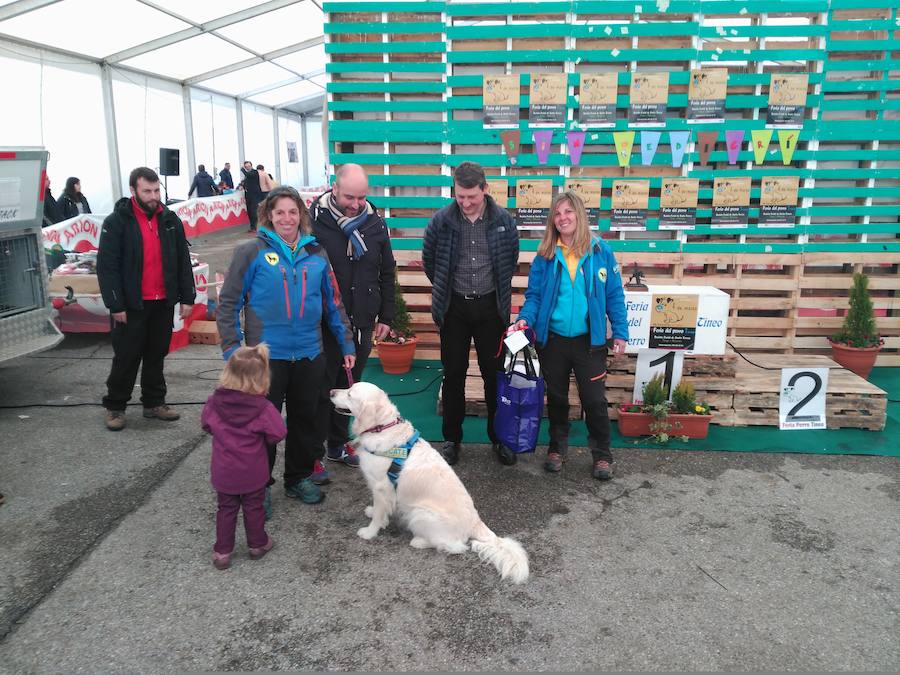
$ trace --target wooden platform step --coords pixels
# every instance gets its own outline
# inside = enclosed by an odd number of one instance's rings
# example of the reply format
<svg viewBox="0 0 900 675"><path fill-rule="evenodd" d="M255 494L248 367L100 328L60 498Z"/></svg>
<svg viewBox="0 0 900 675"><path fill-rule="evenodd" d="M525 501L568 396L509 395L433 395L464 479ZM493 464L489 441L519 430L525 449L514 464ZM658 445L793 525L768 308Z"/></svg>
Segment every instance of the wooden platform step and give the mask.
<svg viewBox="0 0 900 675"><path fill-rule="evenodd" d="M685 373L691 362L691 371L702 373L684 377L694 385L698 400L709 404L713 412L712 423L723 426L778 425L778 408L781 373L782 367L830 367L826 404L827 424L829 428L858 428L876 431L882 430L886 424L887 394L876 386L842 368L826 356L767 354L755 353L750 358L757 367L732 354L725 357L693 357L685 359ZM633 367L634 357L619 360L621 371L616 372L612 363L607 381L607 395L610 419L617 419L617 406L630 401L634 382ZM486 416L482 381L476 363L470 363L466 383L466 414L479 416ZM569 387L570 419L581 419L582 412L576 386L573 377ZM703 370L724 366L735 370L732 376L717 377L702 374ZM442 414L440 395L438 401L438 415ZM703 359L716 359L702 366Z"/></svg>

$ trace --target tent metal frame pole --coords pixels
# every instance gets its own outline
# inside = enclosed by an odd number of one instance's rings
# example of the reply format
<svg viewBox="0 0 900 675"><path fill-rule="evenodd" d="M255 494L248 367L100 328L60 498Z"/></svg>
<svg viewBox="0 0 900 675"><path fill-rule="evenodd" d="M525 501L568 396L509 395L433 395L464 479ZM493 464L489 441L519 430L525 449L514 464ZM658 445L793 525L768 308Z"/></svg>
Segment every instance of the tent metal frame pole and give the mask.
<svg viewBox="0 0 900 675"><path fill-rule="evenodd" d="M280 147L281 143L280 134L280 123L279 125L280 116L277 110L273 110L274 149L275 175L279 182L284 182L284 178L282 174L281 168Z"/></svg>
<svg viewBox="0 0 900 675"><path fill-rule="evenodd" d="M302 152L303 182L303 186L309 186L309 162L308 155L307 132L307 115L301 113L300 118Z"/></svg>
<svg viewBox="0 0 900 675"><path fill-rule="evenodd" d="M240 166L242 167L244 162L246 159L243 124L242 99L235 97L236 107L236 121L238 140L238 147Z"/></svg>
<svg viewBox="0 0 900 675"><path fill-rule="evenodd" d="M195 148L192 117L192 107L190 87L186 85L182 85L182 93L184 113L186 148L188 167L186 174L189 180L189 185L193 180L194 173L197 171L197 165L195 153ZM189 194L184 197L189 199Z"/></svg>
<svg viewBox="0 0 900 675"><path fill-rule="evenodd" d="M119 153L111 67L104 63L101 67L101 80L107 139L108 159L110 167L110 175L112 187L112 195L114 204L122 191L123 187Z"/></svg>

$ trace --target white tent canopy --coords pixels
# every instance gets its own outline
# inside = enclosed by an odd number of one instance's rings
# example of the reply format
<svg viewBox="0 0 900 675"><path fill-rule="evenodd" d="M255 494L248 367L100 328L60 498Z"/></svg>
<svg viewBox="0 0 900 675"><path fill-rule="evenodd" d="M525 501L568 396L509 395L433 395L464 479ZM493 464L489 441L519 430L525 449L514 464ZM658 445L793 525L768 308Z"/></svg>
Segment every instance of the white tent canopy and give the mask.
<svg viewBox="0 0 900 675"><path fill-rule="evenodd" d="M95 212L105 212L119 195L126 194L129 169L141 165L159 168L159 147L181 150L181 174L167 179L170 196L185 197L197 164L205 164L210 174L229 162L237 180L242 159L261 164L283 184L318 185L325 181L320 119L325 93L324 13L318 0L219 0L213 3L186 3L179 0L0 0L0 63L9 104L0 113L0 146L41 145L52 153L48 170L56 196L68 176L78 176Z"/></svg>

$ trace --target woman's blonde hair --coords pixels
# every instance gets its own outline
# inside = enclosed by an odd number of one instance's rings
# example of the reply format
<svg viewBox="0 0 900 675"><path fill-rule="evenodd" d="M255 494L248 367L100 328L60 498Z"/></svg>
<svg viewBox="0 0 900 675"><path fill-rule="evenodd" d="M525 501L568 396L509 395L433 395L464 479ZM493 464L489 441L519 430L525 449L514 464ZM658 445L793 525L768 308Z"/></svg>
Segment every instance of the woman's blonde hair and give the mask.
<svg viewBox="0 0 900 675"><path fill-rule="evenodd" d="M297 206L300 214L299 233L301 236L310 234L312 230L311 228L309 212L304 200L295 189L289 186L280 186L268 192L267 197L259 204L257 216L259 227L265 227L273 231L275 230L271 223L271 215L277 201L283 198L290 198Z"/></svg>
<svg viewBox="0 0 900 675"><path fill-rule="evenodd" d="M241 346L229 358L219 379L219 383L222 387L256 395L268 395L270 384L269 357L269 348L264 342L254 347Z"/></svg>
<svg viewBox="0 0 900 675"><path fill-rule="evenodd" d="M580 259L590 248L591 237L586 210L581 198L574 191L566 191L557 195L552 202L545 231L537 251L539 255L551 261L555 256L557 245L559 241L559 234L553 222L556 211L560 203L565 201L569 202L576 214L576 227L570 250Z"/></svg>

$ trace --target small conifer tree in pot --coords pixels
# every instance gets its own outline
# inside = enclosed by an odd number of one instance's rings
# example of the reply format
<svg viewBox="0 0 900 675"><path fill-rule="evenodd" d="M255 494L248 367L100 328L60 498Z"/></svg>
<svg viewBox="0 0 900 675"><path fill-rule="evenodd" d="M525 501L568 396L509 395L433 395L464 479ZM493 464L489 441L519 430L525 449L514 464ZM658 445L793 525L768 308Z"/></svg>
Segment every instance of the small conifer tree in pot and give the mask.
<svg viewBox="0 0 900 675"><path fill-rule="evenodd" d="M869 280L864 273L855 273L849 297L849 308L840 331L829 338L831 344L833 361L867 380L884 341L878 334L873 306L868 286Z"/></svg>

